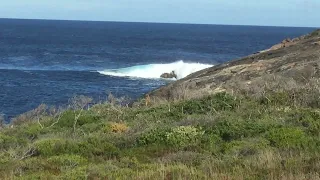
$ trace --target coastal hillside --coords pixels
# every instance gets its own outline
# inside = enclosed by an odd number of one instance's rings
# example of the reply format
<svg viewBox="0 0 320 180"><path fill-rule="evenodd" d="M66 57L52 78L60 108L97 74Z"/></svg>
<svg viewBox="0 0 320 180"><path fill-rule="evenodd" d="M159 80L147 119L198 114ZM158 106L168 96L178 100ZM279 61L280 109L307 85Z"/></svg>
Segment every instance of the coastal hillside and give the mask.
<svg viewBox="0 0 320 180"><path fill-rule="evenodd" d="M156 99L160 98L169 100L180 99L188 99L222 91L233 92L239 92L246 90L256 91L262 88L267 88L275 90L283 89L286 90L303 86L310 80L320 77L320 30L317 30L309 34L293 39L286 39L270 48L256 53L243 58L215 66L192 74L185 78L151 92L151 95ZM255 94L260 92L251 92Z"/></svg>
<svg viewBox="0 0 320 180"><path fill-rule="evenodd" d="M105 102L92 105L92 99L84 96L77 96L71 99L67 108L51 107L43 104L31 111L17 116L7 125L0 120L0 180L29 179L95 180L99 179L176 180L209 180L213 179L232 180L247 179L320 180L320 99L319 82L320 30L310 34L294 40L286 40L272 48L244 58L201 71L155 91L132 107L123 106L123 100L115 98L110 94Z"/></svg>

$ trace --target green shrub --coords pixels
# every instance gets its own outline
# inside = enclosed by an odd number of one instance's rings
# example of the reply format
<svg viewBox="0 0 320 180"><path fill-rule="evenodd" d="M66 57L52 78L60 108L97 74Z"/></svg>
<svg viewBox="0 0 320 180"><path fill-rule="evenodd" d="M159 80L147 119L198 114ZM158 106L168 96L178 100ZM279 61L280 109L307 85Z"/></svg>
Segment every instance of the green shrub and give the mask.
<svg viewBox="0 0 320 180"><path fill-rule="evenodd" d="M36 139L40 134L45 132L45 129L41 128L39 124L38 124L32 123L34 124L28 124L21 127L22 128L20 132L21 134L21 136L26 137L30 139Z"/></svg>
<svg viewBox="0 0 320 180"><path fill-rule="evenodd" d="M99 121L99 117L94 115L95 114L90 113L87 111L83 111L80 113L80 110L76 111L68 110L63 113L57 125L61 127L73 127L75 121L75 117L80 114L78 121L77 120L77 125L80 126L87 124L94 123L98 123Z"/></svg>
<svg viewBox="0 0 320 180"><path fill-rule="evenodd" d="M160 121L166 122L179 121L184 118L188 115L195 114L207 114L211 112L221 111L226 110L232 110L239 106L239 100L232 96L228 94L224 93L220 93L210 96L204 97L204 98L185 101L157 106L149 108L141 109L137 109L134 111L129 113L128 118L131 117L134 119L146 119L149 121L157 121L162 120Z"/></svg>
<svg viewBox="0 0 320 180"><path fill-rule="evenodd" d="M138 145L142 145L157 144L165 144L167 138L166 135L167 132L171 130L167 128L155 128L157 129L152 129L152 130L147 132L143 134L137 139L137 143Z"/></svg>
<svg viewBox="0 0 320 180"><path fill-rule="evenodd" d="M278 105L285 106L290 106L294 105L294 100L292 96L287 92L273 92L269 91L265 96L261 97L260 102L261 104L266 105L275 105L280 106Z"/></svg>
<svg viewBox="0 0 320 180"><path fill-rule="evenodd" d="M217 93L217 94L201 98L201 99L190 100L182 102L178 105L182 108L184 113L187 114L206 114L212 112L219 111L232 110L239 106L240 101L238 100L234 97L226 93Z"/></svg>
<svg viewBox="0 0 320 180"><path fill-rule="evenodd" d="M78 155L66 154L58 156L53 156L47 159L49 160L46 160L50 163L55 165L59 167L66 167L73 168L83 164L87 163L87 159Z"/></svg>
<svg viewBox="0 0 320 180"><path fill-rule="evenodd" d="M199 142L201 138L204 133L205 132L200 129L198 129L192 126L181 126L173 128L170 132L166 132L165 137L166 135L166 140L167 144L177 148L182 148L188 146L194 145L198 143L200 143Z"/></svg>
<svg viewBox="0 0 320 180"><path fill-rule="evenodd" d="M252 139L245 139L238 141L232 141L224 145L224 149L223 150L225 154L227 154L235 156L251 156L258 153L260 151L265 149L269 146L269 142L268 140L259 138L260 139L253 138L255 139L250 138Z"/></svg>
<svg viewBox="0 0 320 180"><path fill-rule="evenodd" d="M35 146L38 153L42 156L54 156L64 154L80 154L78 142L71 140L57 139L59 138L53 138L51 139L43 139L35 142Z"/></svg>
<svg viewBox="0 0 320 180"><path fill-rule="evenodd" d="M65 145L65 140L59 139L43 139L36 142L35 141L35 145L37 152L41 155L46 156L50 156L57 155L63 153L64 153L64 151L60 152L57 152L57 146L61 146L60 147Z"/></svg>
<svg viewBox="0 0 320 180"><path fill-rule="evenodd" d="M0 149L7 149L11 147L13 148L18 146L19 143L17 142L19 142L17 138L15 137L10 136L3 134L0 131Z"/></svg>
<svg viewBox="0 0 320 180"><path fill-rule="evenodd" d="M1 166L2 165L8 163L12 160L12 157L10 157L10 154L5 152L0 152L0 168ZM1 141L0 143L1 145Z"/></svg>
<svg viewBox="0 0 320 180"><path fill-rule="evenodd" d="M43 172L44 171L40 172L37 172L29 174L23 175L25 176L19 177L19 176L14 179L29 180L38 180L45 179L50 180L57 179L59 178L55 175L48 172Z"/></svg>
<svg viewBox="0 0 320 180"><path fill-rule="evenodd" d="M150 144L146 146L135 147L128 149L123 149L121 152L121 157L123 157L136 158L139 162L144 163L149 163L153 162L155 158L158 158L163 156L168 153L171 153L176 151L176 149L165 144Z"/></svg>
<svg viewBox="0 0 320 180"><path fill-rule="evenodd" d="M207 177L202 173L202 172L193 167L188 167L187 165L179 164L171 164L167 165L160 164L156 165L148 165L152 168L147 169L143 171L139 171L135 173L129 173L135 175L132 177L129 176L127 177L124 176L122 179L146 179L150 180L157 179L180 179L178 180L185 179L211 179Z"/></svg>
<svg viewBox="0 0 320 180"><path fill-rule="evenodd" d="M201 145L200 143L201 148L202 148L216 155L220 152L222 147L223 141L221 137L215 134L204 133L204 134L201 139Z"/></svg>
<svg viewBox="0 0 320 180"><path fill-rule="evenodd" d="M117 148L106 139L104 139L101 137L94 136L90 136L85 139L77 144L78 146L78 152L84 156L88 157L101 156L108 157L106 158L118 157L119 153L119 149Z"/></svg>
<svg viewBox="0 0 320 180"><path fill-rule="evenodd" d="M159 107L153 107L146 109L138 109L134 112L130 112L134 115L133 118L133 119L138 120L136 119L146 120L150 122L155 122L161 120L166 121L164 122L169 122L181 120L185 116L182 111L182 108L179 106L175 104L170 106L170 111L169 108L167 105L157 106Z"/></svg>
<svg viewBox="0 0 320 180"><path fill-rule="evenodd" d="M115 165L120 168L128 168L137 170L139 168L140 164L137 158L135 157L124 157L120 158L117 162L114 162L114 166Z"/></svg>
<svg viewBox="0 0 320 180"><path fill-rule="evenodd" d="M104 179L111 178L107 176L112 173L118 171L119 171L120 168L115 165L110 161L108 161L101 164L90 164L87 169L88 179Z"/></svg>
<svg viewBox="0 0 320 180"><path fill-rule="evenodd" d="M99 117L94 115L90 113L91 114L87 113L84 113L83 115L79 117L77 124L77 125L82 126L88 124L97 123L101 122L100 121Z"/></svg>
<svg viewBox="0 0 320 180"><path fill-rule="evenodd" d="M288 124L289 123L293 122L295 126L296 125L301 126L305 128L309 134L315 136L319 136L320 134L320 112L314 110L308 109L298 109L300 110L293 111L290 116L288 120Z"/></svg>
<svg viewBox="0 0 320 180"><path fill-rule="evenodd" d="M117 148L106 140L98 137L97 137L92 136L87 138L80 141L76 141L57 139L48 139L40 140L35 143L36 149L39 154L43 156L54 156L64 154L76 154L81 155L87 157L100 156L104 156L108 158L114 157L118 156L119 153Z"/></svg>
<svg viewBox="0 0 320 180"><path fill-rule="evenodd" d="M215 134L221 137L224 141L228 141L235 140L247 137L253 137L263 133L269 130L269 129L279 125L266 122L257 122L253 120L251 120L233 119L233 117L225 117L229 119L222 120L218 120L212 127L204 127L205 130L206 128L206 133L213 134Z"/></svg>
<svg viewBox="0 0 320 180"><path fill-rule="evenodd" d="M195 152L189 151L179 151L179 152L167 154L159 159L160 162L167 164L183 164L189 166L196 166L200 165L202 161L211 157L212 156L207 154Z"/></svg>
<svg viewBox="0 0 320 180"><path fill-rule="evenodd" d="M106 121L113 121L117 120L125 114L122 113L122 109L123 110L129 111L128 110L121 107L116 107L110 104L98 104L93 106L92 106L89 111L91 113L96 115ZM126 113L125 115L127 115Z"/></svg>
<svg viewBox="0 0 320 180"><path fill-rule="evenodd" d="M40 157L30 157L32 158L27 158L22 161L18 161L16 165L15 163L15 168L20 169L21 169L21 172L19 172L26 175L29 174L38 175L38 174L34 172L47 172L48 174L53 173L60 172L60 167L58 167L55 165L48 163L47 159ZM18 174L17 174L18 176L20 175Z"/></svg>
<svg viewBox="0 0 320 180"><path fill-rule="evenodd" d="M204 101L211 105L216 111L233 110L239 106L240 104L240 100L237 98L236 97L224 92L220 93L218 93L214 95L204 99Z"/></svg>
<svg viewBox="0 0 320 180"><path fill-rule="evenodd" d="M163 144L178 148L182 148L188 146L194 145L198 143L204 133L202 130L192 126L178 126L180 127L170 128L172 129L166 128L157 128L150 131L146 133L139 137L137 141L138 145L140 145L159 144L159 145Z"/></svg>
<svg viewBox="0 0 320 180"><path fill-rule="evenodd" d="M57 124L59 127L73 127L73 126L75 119L75 113L73 111L69 110L64 112L63 112L59 121Z"/></svg>
<svg viewBox="0 0 320 180"><path fill-rule="evenodd" d="M80 166L82 167L77 167L66 171L61 175L60 175L59 179L68 180L87 180L87 166Z"/></svg>
<svg viewBox="0 0 320 180"><path fill-rule="evenodd" d="M106 128L106 127L105 123L101 123L103 122L99 123L98 122L96 123L91 123L85 124L81 126L81 130L82 130L86 133L96 132L100 131L105 128Z"/></svg>
<svg viewBox="0 0 320 180"><path fill-rule="evenodd" d="M268 132L266 137L270 142L272 146L280 148L286 148L293 149L305 147L309 147L308 146L310 142L310 138L304 133L304 131L298 128L293 128L287 127L285 128L280 128L272 129Z"/></svg>

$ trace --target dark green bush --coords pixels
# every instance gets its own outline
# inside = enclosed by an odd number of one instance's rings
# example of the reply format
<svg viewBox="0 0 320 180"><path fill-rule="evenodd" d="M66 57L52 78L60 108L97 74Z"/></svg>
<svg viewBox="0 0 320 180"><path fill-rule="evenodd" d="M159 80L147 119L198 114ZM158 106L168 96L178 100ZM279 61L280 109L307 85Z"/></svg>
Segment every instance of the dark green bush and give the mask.
<svg viewBox="0 0 320 180"><path fill-rule="evenodd" d="M133 119L135 119L138 117L142 118L146 118L147 117L150 122L154 121L163 120L167 122L177 121L182 119L185 116L182 111L181 107L179 107L175 105L171 105L170 110L169 109L168 105L161 105L163 106L149 108L147 109L139 109L135 112L134 113L130 112L133 114L134 114Z"/></svg>
<svg viewBox="0 0 320 180"><path fill-rule="evenodd" d="M222 147L223 141L221 137L215 134L204 133L204 134L201 139L201 145L200 143L201 148L202 148L210 152L215 155L219 154L219 151L220 153Z"/></svg>
<svg viewBox="0 0 320 180"><path fill-rule="evenodd" d="M1 165L6 164L8 164L12 159L12 157L10 157L10 154L6 152L0 152L0 169L5 167L1 167ZM4 150L4 148L0 147L0 148ZM1 145L1 141L0 143Z"/></svg>
<svg viewBox="0 0 320 180"><path fill-rule="evenodd" d="M252 120L230 119L222 120L217 121L212 127L204 127L207 133L211 134L215 134L219 136L225 141L237 140L238 139L248 137L252 137L256 136L265 132L270 128L271 128L278 125L276 125L271 123L266 123L256 122Z"/></svg>
<svg viewBox="0 0 320 180"><path fill-rule="evenodd" d="M303 130L298 128L292 127L293 128L287 127L285 128L276 128L272 129L267 133L266 137L270 142L271 145L275 147L289 149L297 149L301 148L308 147L310 142L310 138L307 136Z"/></svg>
<svg viewBox="0 0 320 180"><path fill-rule="evenodd" d="M48 163L54 164L55 166L60 167L64 167L73 168L77 166L86 164L87 163L87 159L78 155L66 154L58 156L53 156L49 158L48 159Z"/></svg>
<svg viewBox="0 0 320 180"><path fill-rule="evenodd" d="M3 135L0 131L0 149L9 149L10 147L14 148L18 146L19 145L18 141L19 142L17 138L16 137L8 136L4 134Z"/></svg>
<svg viewBox="0 0 320 180"><path fill-rule="evenodd" d="M94 132L96 132L106 129L107 126L106 123L101 123L97 122L95 123L90 123L82 125L80 129L87 133ZM109 132L111 131L106 131Z"/></svg>
<svg viewBox="0 0 320 180"><path fill-rule="evenodd" d="M261 97L260 102L261 104L266 105L273 105L290 106L294 105L294 100L292 96L287 92L271 92L270 90L270 92L265 95L266 96Z"/></svg>
<svg viewBox="0 0 320 180"><path fill-rule="evenodd" d="M48 174L53 173L60 172L60 166L55 165L48 162L47 159L39 157L32 157L27 159L26 159L15 164L16 168L18 168L22 170L23 171L19 173L27 174L31 173L34 175L38 175L38 174L34 172L45 172ZM30 177L32 177L31 175Z"/></svg>
<svg viewBox="0 0 320 180"><path fill-rule="evenodd" d="M201 162L211 157L210 155L196 152L188 151L178 151L180 152L172 153L168 154L158 159L162 162L168 164L178 164L178 163L190 166L198 166L202 163Z"/></svg>
<svg viewBox="0 0 320 180"><path fill-rule="evenodd" d="M24 125L20 128L23 128L20 130L21 136L25 137L29 139L34 139L38 138L39 135L46 132L47 129L41 128L40 124L34 123L29 125Z"/></svg>
<svg viewBox="0 0 320 180"><path fill-rule="evenodd" d="M121 152L121 157L124 157L135 158L139 160L139 162L147 163L151 163L154 159L162 156L170 152L174 152L175 150L171 147L166 146L168 145L162 144L151 144L147 146L134 147L129 149L123 149Z"/></svg>
<svg viewBox="0 0 320 180"><path fill-rule="evenodd" d="M110 161L106 161L108 162L103 162L103 164L96 164L98 163L93 164L89 164L87 171L88 176L88 179L107 179L111 177L107 176L119 170L120 168L115 165Z"/></svg>
<svg viewBox="0 0 320 180"><path fill-rule="evenodd" d="M86 157L103 156L107 158L117 157L119 153L117 148L106 140L96 137L87 137L89 138L82 140L84 141L77 141L57 139L46 139L38 141L35 143L36 149L39 154L43 156L54 156L64 154L77 154L82 155Z"/></svg>
<svg viewBox="0 0 320 180"><path fill-rule="evenodd" d="M301 110L297 110L290 113L290 116L288 120L288 123L294 123L294 125L302 126L302 127L306 128L307 132L311 135L315 136L319 136L320 134L320 112L314 110L308 109L299 109Z"/></svg>
<svg viewBox="0 0 320 180"><path fill-rule="evenodd" d="M61 127L68 127L70 128L74 126L74 123L77 115L78 117L79 113L80 115L77 121L77 126L81 126L86 124L95 123L99 123L99 117L93 114L86 111L81 112L80 110L76 111L68 110L63 113L57 125Z"/></svg>
<svg viewBox="0 0 320 180"><path fill-rule="evenodd" d="M36 142L35 141L35 145L37 152L38 153L43 156L53 156L65 153L65 149L64 148L66 145L66 141L62 139L55 139L52 138L48 139L43 139ZM70 153L72 153L71 151Z"/></svg>
<svg viewBox="0 0 320 180"><path fill-rule="evenodd" d="M147 132L146 132L140 136L137 140L137 144L141 146L142 145L159 144L165 144L166 140L166 133L170 131L170 129L168 128L155 128L157 129L153 129Z"/></svg>
<svg viewBox="0 0 320 180"><path fill-rule="evenodd" d="M91 136L78 143L78 149L79 153L87 157L102 156L108 158L118 157L119 153L119 152L118 148L117 148L106 139L104 139L101 137L93 136Z"/></svg>
<svg viewBox="0 0 320 180"><path fill-rule="evenodd" d="M265 139L259 138L252 138L248 139L245 139L237 141L233 141L224 144L223 152L224 154L228 154L234 156L251 156L256 154L260 151L265 149L268 148L269 144L269 141Z"/></svg>
<svg viewBox="0 0 320 180"><path fill-rule="evenodd" d="M65 111L62 115L57 125L61 127L73 127L73 126L75 119L75 113L73 111L69 110L67 111Z"/></svg>
<svg viewBox="0 0 320 180"><path fill-rule="evenodd" d="M209 96L199 99L185 101L177 105L182 107L180 108L183 109L183 113L188 114L206 114L212 112L219 111L232 110L239 106L240 102L239 100L232 96L226 93L220 93L213 95Z"/></svg>
<svg viewBox="0 0 320 180"><path fill-rule="evenodd" d="M60 175L59 179L68 180L72 179L77 180L87 180L87 166L80 166L82 167L77 167L64 172L64 173L61 174L63 175Z"/></svg>
<svg viewBox="0 0 320 180"><path fill-rule="evenodd" d="M86 113L83 114L83 115L79 117L77 124L77 125L82 126L87 124L98 123L100 122L99 119L100 121L99 117L92 114Z"/></svg>
<svg viewBox="0 0 320 180"><path fill-rule="evenodd" d="M58 179L58 176L55 175L50 173L51 172L44 172L39 171L39 172L29 174L23 175L23 178L16 178L14 179L29 180L33 180L38 179L36 180L43 179L49 179L47 180L51 179L49 180L54 179Z"/></svg>

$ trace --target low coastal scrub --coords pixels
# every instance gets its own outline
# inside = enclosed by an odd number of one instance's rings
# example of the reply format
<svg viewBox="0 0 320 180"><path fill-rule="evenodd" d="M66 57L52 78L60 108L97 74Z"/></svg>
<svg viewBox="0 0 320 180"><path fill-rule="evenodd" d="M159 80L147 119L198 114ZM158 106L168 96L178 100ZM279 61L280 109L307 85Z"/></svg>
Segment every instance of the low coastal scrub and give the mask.
<svg viewBox="0 0 320 180"><path fill-rule="evenodd" d="M0 179L175 179L320 179L320 114L319 107L315 106L300 105L290 100L290 94L269 92L262 97L253 97L220 93L196 99L134 107L132 108L119 106L114 103L108 103L92 105L90 98L78 97L73 99L73 105L63 111L42 105L33 111L18 117L0 130Z"/></svg>

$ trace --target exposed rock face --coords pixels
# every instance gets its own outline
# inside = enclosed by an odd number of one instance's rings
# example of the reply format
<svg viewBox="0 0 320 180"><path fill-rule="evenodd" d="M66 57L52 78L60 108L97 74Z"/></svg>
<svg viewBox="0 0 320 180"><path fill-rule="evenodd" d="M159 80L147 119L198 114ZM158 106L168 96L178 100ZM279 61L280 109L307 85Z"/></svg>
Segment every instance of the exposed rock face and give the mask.
<svg viewBox="0 0 320 180"><path fill-rule="evenodd" d="M240 59L217 65L213 67L196 72L184 78L162 87L151 92L149 96L158 98L173 99L177 98L182 94L187 94L186 91L188 91L188 95L195 94L202 96L208 93L212 93L224 91L228 91L232 92L239 89L239 86L248 86L255 82L263 82L262 79L268 76L274 76L303 81L306 78L312 77L315 78L320 78L320 29L309 34L292 40L287 39L269 49L261 51L257 53Z"/></svg>
<svg viewBox="0 0 320 180"><path fill-rule="evenodd" d="M159 77L169 79L176 78L177 80L177 76L173 70L171 73L164 73Z"/></svg>
<svg viewBox="0 0 320 180"><path fill-rule="evenodd" d="M316 42L312 43L315 45L320 45L320 41Z"/></svg>
<svg viewBox="0 0 320 180"><path fill-rule="evenodd" d="M300 40L296 39L292 40L289 38L282 41L282 42L271 47L270 50L276 50L281 48L288 47L293 45Z"/></svg>

